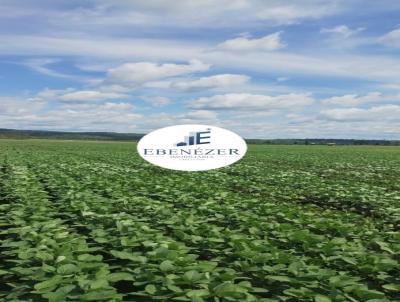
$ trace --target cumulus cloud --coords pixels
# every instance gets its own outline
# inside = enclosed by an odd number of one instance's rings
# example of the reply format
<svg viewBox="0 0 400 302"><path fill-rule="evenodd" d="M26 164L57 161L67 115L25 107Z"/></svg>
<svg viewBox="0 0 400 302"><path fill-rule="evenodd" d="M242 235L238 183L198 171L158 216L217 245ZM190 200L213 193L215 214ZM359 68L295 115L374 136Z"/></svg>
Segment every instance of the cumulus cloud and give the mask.
<svg viewBox="0 0 400 302"><path fill-rule="evenodd" d="M224 41L224 42L218 45L218 48L222 49L238 51L271 51L280 49L286 46L281 40L281 32L277 32L260 38L255 38L253 39L244 37L240 37Z"/></svg>
<svg viewBox="0 0 400 302"><path fill-rule="evenodd" d="M133 112L133 106L128 103L118 103L108 102L99 104L97 103L66 103L51 109L38 105L40 102L31 99L25 100L24 99L8 103L4 102L0 102L0 128L38 129L94 131L109 131L128 132L134 129L136 124L142 120L143 116L139 113ZM6 106L6 110L1 110L4 103Z"/></svg>
<svg viewBox="0 0 400 302"><path fill-rule="evenodd" d="M390 47L396 48L400 48L400 29L395 29L380 37L378 41L383 44Z"/></svg>
<svg viewBox="0 0 400 302"><path fill-rule="evenodd" d="M350 28L346 25L339 25L334 27L328 28L324 28L319 32L324 33L331 34L347 38L351 36L355 35L360 32L366 29L362 27L360 27L353 29Z"/></svg>
<svg viewBox="0 0 400 302"><path fill-rule="evenodd" d="M377 92L374 92L370 93L366 94L368 95L360 96L356 94L348 94L340 96L335 96L328 98L322 100L321 103L325 105L331 105L348 106L350 107L358 105L364 103L374 101L381 97L381 93Z"/></svg>
<svg viewBox="0 0 400 302"><path fill-rule="evenodd" d="M129 103L119 102L121 103L107 102L102 104L90 103L66 103L61 107L64 109L72 110L74 111L79 110L77 111L84 110L97 110L104 111L102 110L119 111L124 111L131 110L135 107L131 104Z"/></svg>
<svg viewBox="0 0 400 302"><path fill-rule="evenodd" d="M194 80L187 80L179 81L171 83L170 87L186 91L192 91L208 89L215 88L221 88L235 86L244 84L249 81L250 77L244 75L230 74L219 74L221 75L216 75L204 77Z"/></svg>
<svg viewBox="0 0 400 302"><path fill-rule="evenodd" d="M230 109L257 110L290 109L302 107L310 105L315 101L308 93L293 93L282 95L273 96L242 93L230 93L232 94L216 95L209 97L202 97L191 102L189 106L192 108L201 109L217 110Z"/></svg>
<svg viewBox="0 0 400 302"><path fill-rule="evenodd" d="M126 98L127 96L123 94L116 93L104 92L89 90L84 90L80 91L77 91L66 93L58 97L62 101L97 101L109 99L113 99Z"/></svg>
<svg viewBox="0 0 400 302"><path fill-rule="evenodd" d="M217 118L217 113L213 111L205 110L192 110L194 111L190 111L184 114L179 116L179 117L183 119L196 120L213 120Z"/></svg>
<svg viewBox="0 0 400 302"><path fill-rule="evenodd" d="M142 97L142 99L149 103L154 107L163 107L168 105L172 103L172 100L166 97L160 96L145 96L147 97Z"/></svg>
<svg viewBox="0 0 400 302"><path fill-rule="evenodd" d="M133 105L129 103L117 103L107 102L99 107L101 108L99 109L112 110L121 110L123 111L133 109Z"/></svg>
<svg viewBox="0 0 400 302"><path fill-rule="evenodd" d="M379 92L371 92L364 95L350 94L339 96L335 96L322 100L321 103L325 105L337 105L346 107L350 107L369 103L400 102L400 95L384 95Z"/></svg>
<svg viewBox="0 0 400 302"><path fill-rule="evenodd" d="M24 99L24 98L13 97L9 97L1 96L0 99L0 116L15 116L22 115L41 110L46 106L46 102L38 100L31 98Z"/></svg>
<svg viewBox="0 0 400 302"><path fill-rule="evenodd" d="M325 110L321 111L321 116L329 120L340 121L346 122L347 121L369 121L367 122L376 121L387 121L389 120L400 121L400 105L384 105L382 106L375 106L367 109L355 108L351 108L335 109Z"/></svg>
<svg viewBox="0 0 400 302"><path fill-rule="evenodd" d="M128 97L128 95L121 93L112 92L108 92L93 90L76 90L72 88L64 90L58 90L46 89L42 91L37 94L37 99L41 99L50 101L73 102L92 102L108 100L113 99L124 99Z"/></svg>
<svg viewBox="0 0 400 302"><path fill-rule="evenodd" d="M109 69L106 82L128 84L139 84L160 79L194 73L208 70L210 66L198 60L192 60L187 64L177 64L169 63L159 64L148 62L126 63L114 68Z"/></svg>

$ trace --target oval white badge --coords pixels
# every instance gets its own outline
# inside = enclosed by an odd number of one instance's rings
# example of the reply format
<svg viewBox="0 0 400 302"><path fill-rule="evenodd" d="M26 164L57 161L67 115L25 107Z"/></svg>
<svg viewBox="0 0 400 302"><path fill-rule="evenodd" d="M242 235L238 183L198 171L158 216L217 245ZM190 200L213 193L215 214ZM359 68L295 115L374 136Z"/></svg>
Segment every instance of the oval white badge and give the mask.
<svg viewBox="0 0 400 302"><path fill-rule="evenodd" d="M137 144L137 149L140 156L147 161L155 165L168 169L186 171L199 171L215 169L230 165L241 159L245 154L247 150L246 142L238 135L231 131L214 126L190 124L192 125L180 125L167 127L156 130L144 136Z"/></svg>

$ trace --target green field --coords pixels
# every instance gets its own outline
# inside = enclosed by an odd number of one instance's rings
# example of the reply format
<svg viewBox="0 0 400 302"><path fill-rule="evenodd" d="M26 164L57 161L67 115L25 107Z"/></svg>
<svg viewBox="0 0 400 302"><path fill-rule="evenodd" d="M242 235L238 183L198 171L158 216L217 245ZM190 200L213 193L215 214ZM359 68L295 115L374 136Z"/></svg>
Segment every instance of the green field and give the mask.
<svg viewBox="0 0 400 302"><path fill-rule="evenodd" d="M400 147L333 146L251 146L245 158L232 166L213 171L188 173L165 170L148 164L138 156L133 143L20 140L0 140L0 252L0 301L298 301L328 302L333 301L400 301Z"/></svg>

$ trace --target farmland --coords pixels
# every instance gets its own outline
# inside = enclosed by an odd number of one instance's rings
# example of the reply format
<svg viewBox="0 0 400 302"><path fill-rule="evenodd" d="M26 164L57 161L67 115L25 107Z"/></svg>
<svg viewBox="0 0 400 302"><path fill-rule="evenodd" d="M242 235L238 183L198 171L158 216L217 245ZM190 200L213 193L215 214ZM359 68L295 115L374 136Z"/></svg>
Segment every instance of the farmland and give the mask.
<svg viewBox="0 0 400 302"><path fill-rule="evenodd" d="M365 146L250 146L245 158L232 166L213 171L188 173L165 170L146 163L137 155L134 143L30 140L0 140L0 252L0 301L266 301L313 301L318 302L341 301L400 301L400 148Z"/></svg>

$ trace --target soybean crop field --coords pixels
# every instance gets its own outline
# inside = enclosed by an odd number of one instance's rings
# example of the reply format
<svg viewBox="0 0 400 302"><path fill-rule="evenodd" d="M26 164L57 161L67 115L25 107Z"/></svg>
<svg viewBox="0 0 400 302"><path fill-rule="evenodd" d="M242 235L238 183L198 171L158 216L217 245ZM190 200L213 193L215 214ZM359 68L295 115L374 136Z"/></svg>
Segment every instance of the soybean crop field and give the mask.
<svg viewBox="0 0 400 302"><path fill-rule="evenodd" d="M216 301L313 301L318 302L341 301L367 301L371 302L400 301L400 147L351 146L250 146L247 155L239 162L229 167L205 172L180 172L161 169L145 162L137 155L135 143L20 140L0 140L0 301Z"/></svg>

